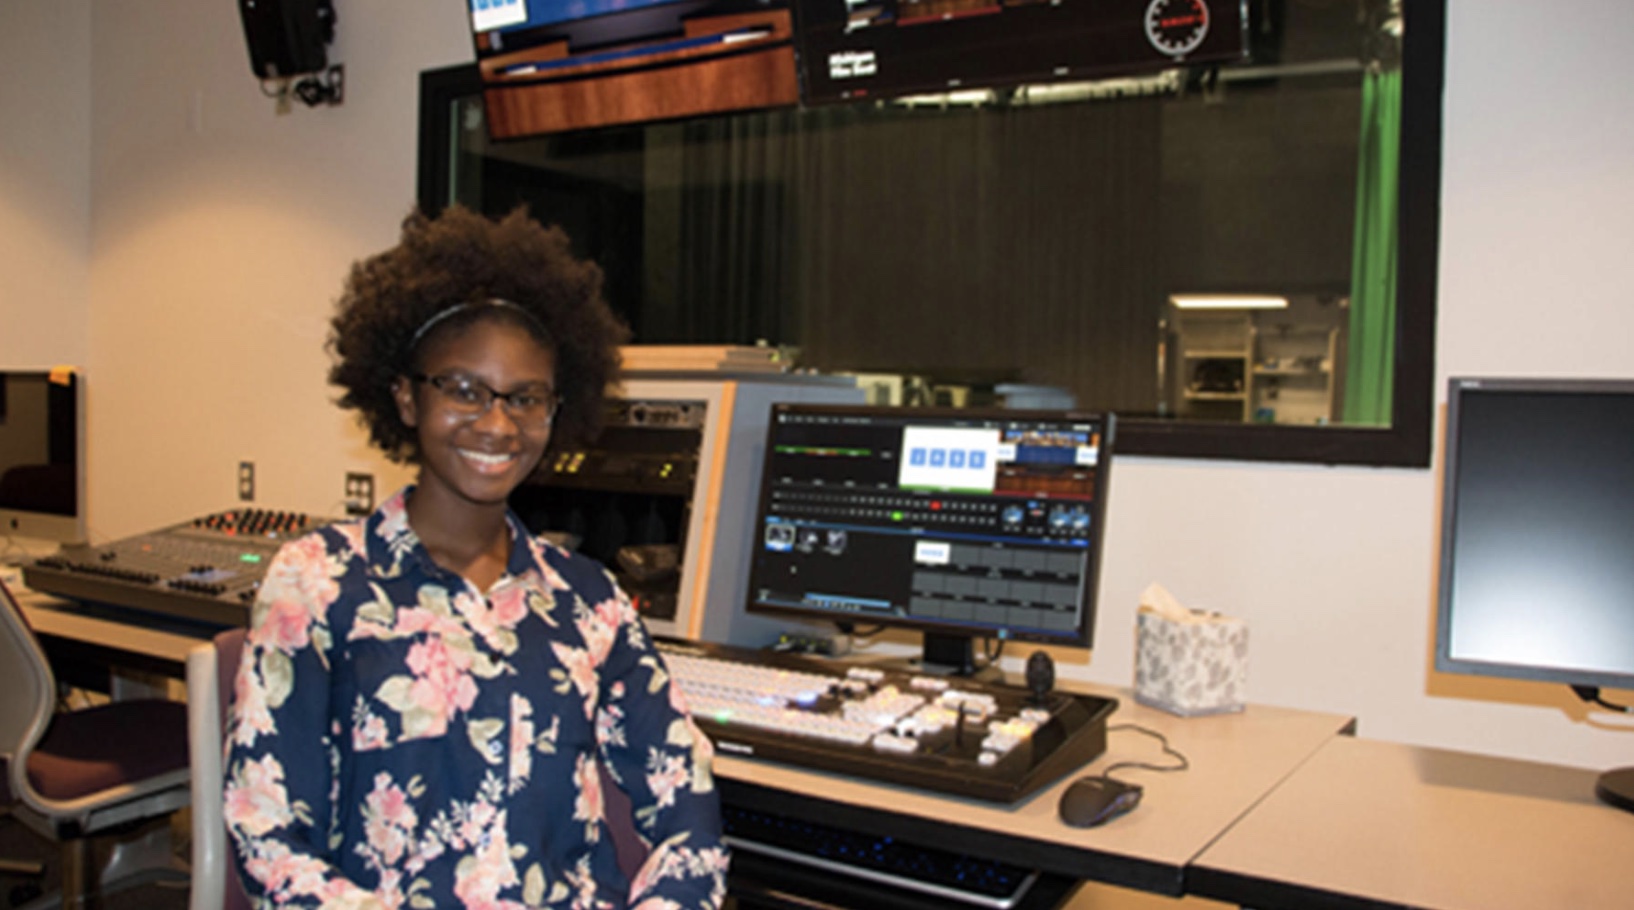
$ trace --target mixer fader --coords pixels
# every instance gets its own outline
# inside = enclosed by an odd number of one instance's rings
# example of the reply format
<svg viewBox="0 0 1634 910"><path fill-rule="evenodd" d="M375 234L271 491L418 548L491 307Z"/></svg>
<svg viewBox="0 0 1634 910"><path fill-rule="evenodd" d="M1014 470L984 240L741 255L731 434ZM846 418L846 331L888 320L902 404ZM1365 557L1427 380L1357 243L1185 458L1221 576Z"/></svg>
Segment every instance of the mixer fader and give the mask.
<svg viewBox="0 0 1634 910"><path fill-rule="evenodd" d="M294 512L247 508L215 513L163 529L96 546L67 547L24 567L25 583L32 589L64 597L148 611L219 626L246 625L253 600L271 559L282 544L334 520Z"/></svg>

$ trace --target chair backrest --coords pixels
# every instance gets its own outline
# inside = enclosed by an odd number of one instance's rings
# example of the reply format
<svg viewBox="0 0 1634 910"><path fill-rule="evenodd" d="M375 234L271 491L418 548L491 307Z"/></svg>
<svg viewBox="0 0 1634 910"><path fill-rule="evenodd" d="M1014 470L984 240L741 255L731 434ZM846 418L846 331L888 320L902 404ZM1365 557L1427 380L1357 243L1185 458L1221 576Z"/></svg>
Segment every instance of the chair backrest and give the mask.
<svg viewBox="0 0 1634 910"><path fill-rule="evenodd" d="M30 790L26 773L27 756L49 726L56 702L56 682L49 663L11 592L0 581L0 693L5 693L0 698L0 766L4 766L7 779L5 788L11 798L23 798Z"/></svg>
<svg viewBox="0 0 1634 910"><path fill-rule="evenodd" d="M224 781L223 763L225 723L246 633L241 627L219 633L212 641L193 648L187 658L187 676L190 762L192 769L192 880L188 910L219 910L250 907L230 859L223 807Z"/></svg>

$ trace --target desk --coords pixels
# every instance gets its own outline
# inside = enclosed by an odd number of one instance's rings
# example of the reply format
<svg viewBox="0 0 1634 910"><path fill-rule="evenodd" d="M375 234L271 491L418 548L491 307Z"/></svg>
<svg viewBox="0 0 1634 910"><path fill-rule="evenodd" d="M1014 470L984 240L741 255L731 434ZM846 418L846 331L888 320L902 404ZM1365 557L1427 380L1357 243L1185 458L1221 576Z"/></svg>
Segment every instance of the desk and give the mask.
<svg viewBox="0 0 1634 910"><path fill-rule="evenodd" d="M1252 705L1242 713L1184 719L1137 704L1128 691L1089 686L1086 691L1120 700L1113 725L1132 723L1160 732L1192 763L1188 771L1170 774L1130 770L1119 775L1146 786L1141 808L1098 829L1073 829L1056 819L1056 805L1071 776L1017 804L1000 805L726 755L717 756L715 771L724 800L767 811L1004 861L1074 880L1087 879L1178 897L1187 890L1187 868L1205 848L1335 737L1350 731L1354 721L1347 716ZM168 624L159 628L122 621L119 611L87 607L34 593L18 598L39 636L80 642L114 655L181 666L188 649L207 639L213 630ZM1135 731L1111 731L1106 753L1085 770L1092 771L1126 759L1167 763L1156 741Z"/></svg>
<svg viewBox="0 0 1634 910"><path fill-rule="evenodd" d="M1442 910L1508 910L1622 908L1634 903L1634 868L1628 861L1634 846L1634 815L1602 804L1593 796L1594 771L1344 737L1334 739L1197 859L1187 877L1190 892L1265 909L1304 907L1340 908L1421 907Z"/></svg>
<svg viewBox="0 0 1634 910"><path fill-rule="evenodd" d="M999 805L725 755L716 756L716 772L724 798L793 817L816 818L835 825L930 844L1069 876L1176 896L1186 891L1186 867L1214 840L1333 738L1352 729L1351 717L1254 705L1238 714L1183 719L1136 703L1126 690L1085 687L1091 693L1120 699L1112 724L1134 723L1161 733L1192 763L1188 771L1168 774L1128 769L1118 775L1146 786L1140 808L1100 828L1074 829L1057 820L1056 805L1070 777L1014 805ZM1091 772L1117 761L1138 760L1167 763L1156 741L1135 731L1111 731L1106 754L1085 769Z"/></svg>
<svg viewBox="0 0 1634 910"><path fill-rule="evenodd" d="M60 679L75 686L109 692L116 697L167 697L166 686L142 677L159 677L184 680L186 655L191 648L210 639L216 630L202 626L157 622L131 622L128 611L82 604L25 589L12 589L15 597L32 630L49 656ZM103 669L99 679L91 679L84 669L91 666Z"/></svg>

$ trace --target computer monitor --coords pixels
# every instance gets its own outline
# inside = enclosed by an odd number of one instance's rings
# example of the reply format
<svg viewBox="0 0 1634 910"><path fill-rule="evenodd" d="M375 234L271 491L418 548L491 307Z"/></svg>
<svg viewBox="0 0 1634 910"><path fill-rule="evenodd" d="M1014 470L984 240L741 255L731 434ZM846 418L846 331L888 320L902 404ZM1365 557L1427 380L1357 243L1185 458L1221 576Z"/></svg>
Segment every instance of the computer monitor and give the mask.
<svg viewBox="0 0 1634 910"><path fill-rule="evenodd" d="M1454 378L1449 382L1436 655L1436 669L1446 672L1566 683L1588 701L1598 701L1600 686L1634 690L1634 381ZM1604 773L1596 790L1604 801L1634 811L1634 767Z"/></svg>
<svg viewBox="0 0 1634 910"><path fill-rule="evenodd" d="M747 610L844 624L902 627L923 631L925 669L969 673L976 670L974 639L1017 640L1088 646L1092 639L1114 426L1112 415L1079 412L901 408L880 406L786 404L774 406L769 421L749 578Z"/></svg>
<svg viewBox="0 0 1634 910"><path fill-rule="evenodd" d="M0 538L21 537L64 543L79 543L86 539L84 470L83 381L73 370L61 369L50 371L0 371Z"/></svg>

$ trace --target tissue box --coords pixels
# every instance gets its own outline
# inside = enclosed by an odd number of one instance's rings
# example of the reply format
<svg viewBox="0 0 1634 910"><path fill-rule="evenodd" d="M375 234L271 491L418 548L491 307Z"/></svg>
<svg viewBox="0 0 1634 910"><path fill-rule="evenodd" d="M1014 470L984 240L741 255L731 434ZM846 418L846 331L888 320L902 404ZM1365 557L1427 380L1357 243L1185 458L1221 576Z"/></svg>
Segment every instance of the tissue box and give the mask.
<svg viewBox="0 0 1634 910"><path fill-rule="evenodd" d="M1143 607L1137 612L1135 698L1139 702L1182 716L1235 712L1243 709L1247 666L1247 626L1243 620L1218 614L1187 611L1181 619Z"/></svg>

